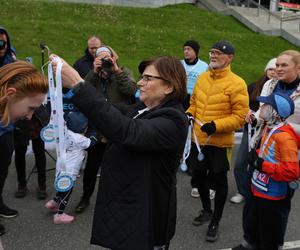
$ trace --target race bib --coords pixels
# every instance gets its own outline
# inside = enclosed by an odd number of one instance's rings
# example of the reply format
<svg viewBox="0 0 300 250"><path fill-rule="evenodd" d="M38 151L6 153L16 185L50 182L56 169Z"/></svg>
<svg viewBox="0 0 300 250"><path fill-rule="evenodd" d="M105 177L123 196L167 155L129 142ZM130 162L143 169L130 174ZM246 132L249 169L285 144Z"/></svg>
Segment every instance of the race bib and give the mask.
<svg viewBox="0 0 300 250"><path fill-rule="evenodd" d="M254 185L258 188L266 192L268 191L269 183L270 181L270 177L265 173L257 171L259 170L254 170L252 180L253 185Z"/></svg>

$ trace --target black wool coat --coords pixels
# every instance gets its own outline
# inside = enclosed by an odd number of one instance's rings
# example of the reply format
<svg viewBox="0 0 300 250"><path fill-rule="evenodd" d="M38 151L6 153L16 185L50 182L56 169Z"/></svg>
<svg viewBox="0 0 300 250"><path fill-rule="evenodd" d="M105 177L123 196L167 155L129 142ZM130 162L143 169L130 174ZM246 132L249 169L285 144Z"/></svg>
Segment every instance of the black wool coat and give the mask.
<svg viewBox="0 0 300 250"><path fill-rule="evenodd" d="M186 140L188 123L181 104L176 100L170 100L151 110L147 111L136 118L132 119L144 105L137 107L138 105L125 115L119 109L105 101L104 97L89 84L85 84L74 94L72 101L104 135L109 141L103 161L93 223L91 243L115 250L153 250L153 246L162 245L169 242L174 235L176 222L176 175Z"/></svg>

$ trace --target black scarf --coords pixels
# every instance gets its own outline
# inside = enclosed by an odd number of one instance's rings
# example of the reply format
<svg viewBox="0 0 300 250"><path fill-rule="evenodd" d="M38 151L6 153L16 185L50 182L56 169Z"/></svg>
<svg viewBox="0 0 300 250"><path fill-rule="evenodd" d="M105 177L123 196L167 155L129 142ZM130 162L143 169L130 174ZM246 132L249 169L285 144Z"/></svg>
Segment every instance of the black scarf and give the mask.
<svg viewBox="0 0 300 250"><path fill-rule="evenodd" d="M186 59L184 59L185 63L188 65L195 65L198 61L198 57L196 57L195 60L194 60L191 62L190 62Z"/></svg>

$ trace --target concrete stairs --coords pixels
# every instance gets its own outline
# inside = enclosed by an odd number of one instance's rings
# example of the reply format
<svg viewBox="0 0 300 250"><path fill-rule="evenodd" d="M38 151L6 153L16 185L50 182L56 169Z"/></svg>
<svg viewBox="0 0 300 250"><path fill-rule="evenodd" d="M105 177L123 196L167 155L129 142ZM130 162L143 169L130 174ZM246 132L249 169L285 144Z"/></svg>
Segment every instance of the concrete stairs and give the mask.
<svg viewBox="0 0 300 250"><path fill-rule="evenodd" d="M213 12L217 12L230 15L230 11L227 5L222 2L223 1L217 0L199 0L197 1L196 2L196 6L205 8L206 9Z"/></svg>
<svg viewBox="0 0 300 250"><path fill-rule="evenodd" d="M300 12L295 13L286 11L284 12L273 12L271 16L265 11L261 9L244 7L235 6L229 5L224 4L221 0L199 0L197 4L202 6L211 11L216 12L223 13L227 15L231 15L253 31L267 35L274 36L280 36L287 40L291 43L295 45L300 47ZM285 21L283 22L280 21L281 16Z"/></svg>

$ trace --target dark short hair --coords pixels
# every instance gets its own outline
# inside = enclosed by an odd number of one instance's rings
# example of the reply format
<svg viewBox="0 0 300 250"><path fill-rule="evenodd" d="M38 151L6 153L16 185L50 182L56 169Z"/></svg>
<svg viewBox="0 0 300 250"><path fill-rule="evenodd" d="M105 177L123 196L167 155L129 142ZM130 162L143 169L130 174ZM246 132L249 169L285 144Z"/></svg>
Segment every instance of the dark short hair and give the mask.
<svg viewBox="0 0 300 250"><path fill-rule="evenodd" d="M183 101L187 93L187 86L186 88L187 81L186 74L185 70L183 66L180 62L179 59L173 56L161 56L155 58L143 61L139 64L138 69L140 74L144 74L143 73L146 67L153 65L158 72L161 78L163 78L166 83L172 85L174 89L174 91L168 95L168 98L177 98L180 102Z"/></svg>

